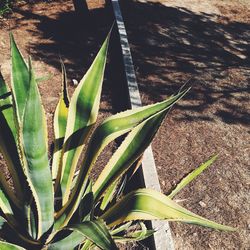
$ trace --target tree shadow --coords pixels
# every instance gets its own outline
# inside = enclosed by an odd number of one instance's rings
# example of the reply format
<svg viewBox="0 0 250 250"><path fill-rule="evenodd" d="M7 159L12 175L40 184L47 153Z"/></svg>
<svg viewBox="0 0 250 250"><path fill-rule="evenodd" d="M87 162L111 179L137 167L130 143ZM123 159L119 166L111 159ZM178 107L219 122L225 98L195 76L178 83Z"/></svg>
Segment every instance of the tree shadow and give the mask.
<svg viewBox="0 0 250 250"><path fill-rule="evenodd" d="M201 13L196 13L184 8L167 7L162 4L148 1L144 3L130 0L123 1L122 8L127 29L138 80L140 89L144 103L159 101L174 92L189 79L193 87L185 99L185 104L178 104L177 109L186 111L178 119L191 121L195 120L214 121L218 118L227 124L250 125L250 112L247 106L250 100L249 94L250 88L250 42L250 24L231 21L220 15Z"/></svg>
<svg viewBox="0 0 250 250"><path fill-rule="evenodd" d="M250 24L231 21L219 15L202 13L198 14L184 8L167 7L162 4L148 1L145 3L129 0L122 2L122 8L128 33L138 81L144 103L156 102L177 91L182 84L191 79L193 87L189 94L185 97L185 101L176 105L177 110L184 110L176 119L192 121L199 120L212 122L219 119L228 124L236 124L249 125L250 121L249 111L246 104L250 101L249 95L250 61L249 55L250 49ZM36 58L42 58L43 62L60 69L59 57L62 56L68 70L68 76L79 80L91 63L113 22L113 16L111 8L102 8L90 10L87 18L77 16L73 10L73 2L60 0L51 3L52 8L57 4L66 4L70 9L65 12L59 12L53 17L46 14L47 8L40 8L38 12L35 1L27 1L25 8L17 8L13 10L21 16L16 20L13 28L24 26L30 21L35 21L36 29L29 31L41 39L41 43L30 42L31 55ZM116 66L109 63L104 86L104 100L110 103L110 93L115 89L119 91L112 75L118 74L117 67L121 58L117 55Z"/></svg>
<svg viewBox="0 0 250 250"><path fill-rule="evenodd" d="M67 71L68 78L80 80L93 61L98 51L106 37L113 23L113 16L109 14L110 10L109 8L96 8L89 11L88 16L81 15L77 15L73 6L73 1L65 1L59 0L45 4L40 1L32 1L28 0L24 4L20 4L12 10L19 17L14 20L11 29L13 30L20 29L29 22L35 23L36 29L28 30L35 38L41 38L40 42L29 40L29 47L30 53L35 60L41 60L48 65L52 66L60 71L60 57L64 61ZM103 95L103 100L110 103L110 95L111 83L108 76L106 75L104 80ZM48 10L50 7L55 9L57 4L65 4L67 11L62 12L58 11L53 15L48 15ZM110 112L109 108L103 108L103 112Z"/></svg>
<svg viewBox="0 0 250 250"><path fill-rule="evenodd" d="M91 10L90 17L89 19L79 19L73 10L67 12L59 13L56 18L52 18L46 15L46 9L40 10L39 14L34 12L35 4L30 3L28 9L16 8L15 12L22 15L23 17L16 20L16 28L26 24L28 20L37 20L36 29L31 32L40 38L42 33L42 40L46 39L50 41L50 43L42 42L38 44L30 44L30 48L32 51L33 56L43 58L48 65L59 66L58 58L61 56L65 59L67 65L77 74L79 70L79 64L86 68L85 64L90 64L93 58L101 45L111 26L112 22L106 13L105 9L99 9ZM59 0L57 4L61 4ZM83 57L85 61L83 63Z"/></svg>

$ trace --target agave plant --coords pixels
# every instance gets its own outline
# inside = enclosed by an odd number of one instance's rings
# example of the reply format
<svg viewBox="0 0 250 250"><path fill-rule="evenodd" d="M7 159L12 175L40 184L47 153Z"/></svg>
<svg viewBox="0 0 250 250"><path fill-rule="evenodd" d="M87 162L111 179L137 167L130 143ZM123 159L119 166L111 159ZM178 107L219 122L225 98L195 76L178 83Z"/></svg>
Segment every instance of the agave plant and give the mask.
<svg viewBox="0 0 250 250"><path fill-rule="evenodd" d="M62 63L62 91L54 116L54 144L53 159L50 163L48 155L46 119L31 61L26 64L11 34L12 77L11 92L0 74L0 149L6 161L11 180L10 184L2 170L0 176L0 230L1 234L0 249L89 249L95 247L103 249L117 249L116 243L141 240L153 234L154 230L147 229L143 220L161 219L196 224L221 230L233 230L233 228L221 225L201 217L185 209L173 201L173 196L214 161L216 157L210 159L181 181L171 193L167 196L153 190L145 189L140 189L124 195L117 192L119 185L123 184L122 177L130 168L137 168L137 162L152 140L168 111L189 89L184 90L159 103L119 113L110 117L94 128L97 118L109 40L108 35L91 66L76 88L70 101L67 91L66 71ZM99 155L109 143L119 137L125 135L125 139L109 160L94 183L90 178L89 173L93 168ZM83 160L78 162L84 147L86 148Z"/></svg>

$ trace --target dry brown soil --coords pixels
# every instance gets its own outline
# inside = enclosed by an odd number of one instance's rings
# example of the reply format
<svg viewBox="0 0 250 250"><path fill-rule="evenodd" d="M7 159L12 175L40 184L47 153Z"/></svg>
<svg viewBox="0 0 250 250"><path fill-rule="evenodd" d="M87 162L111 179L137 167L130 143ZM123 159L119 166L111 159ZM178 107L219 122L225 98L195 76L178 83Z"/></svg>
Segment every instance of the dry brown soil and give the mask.
<svg viewBox="0 0 250 250"><path fill-rule="evenodd" d="M176 249L250 249L250 238L249 234L250 226L250 171L249 167L250 159L249 135L250 115L249 103L250 99L250 7L247 1L220 1L208 0L203 1L187 0L182 1L170 0L168 1L123 1L123 12L130 42L142 99L145 104L161 100L178 89L183 84L188 81L192 88L188 95L176 106L162 127L153 143L153 148L160 181L163 192L167 193L180 179L212 155L218 153L219 157L217 161L195 181L182 191L176 198L185 207L198 214L221 223L237 227L237 231L233 233L225 233L199 227L175 223L171 223L172 232Z"/></svg>
<svg viewBox="0 0 250 250"><path fill-rule="evenodd" d="M193 86L188 95L176 106L162 127L153 145L162 191L166 193L184 176L201 163L215 153L219 153L219 160L176 197L182 205L196 213L218 222L233 226L239 229L234 233L225 233L183 224L171 223L172 231L176 249L250 249L250 240L249 236L250 224L249 192L250 180L249 162L250 158L249 136L250 113L249 109L250 57L250 14L247 0L217 1L213 0L153 1L123 1L123 9L141 94L145 104L161 100L174 92L187 81ZM89 1L91 10L89 19L80 21L74 15L71 1L56 0L58 1L20 1L10 16L0 19L0 65L5 78L9 81L9 45L8 32L12 30L23 54L32 56L38 77L51 76L48 80L41 82L39 86L48 118L50 143L53 137L52 128L52 116L58 99L60 87L60 56L64 61L68 70L71 94L74 88L71 83L73 79L79 80L88 67L112 23L112 19L103 8L103 1ZM114 112L112 108L111 84L108 77L106 77L101 105L100 120ZM113 67L108 66L108 75ZM143 245L138 245L136 249L142 249ZM104 165L101 160L98 165Z"/></svg>

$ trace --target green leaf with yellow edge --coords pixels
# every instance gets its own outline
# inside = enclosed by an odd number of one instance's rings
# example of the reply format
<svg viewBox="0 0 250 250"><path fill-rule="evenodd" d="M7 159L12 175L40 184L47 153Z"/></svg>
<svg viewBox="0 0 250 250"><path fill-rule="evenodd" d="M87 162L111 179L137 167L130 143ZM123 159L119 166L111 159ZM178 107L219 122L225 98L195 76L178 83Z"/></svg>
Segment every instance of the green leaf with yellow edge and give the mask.
<svg viewBox="0 0 250 250"><path fill-rule="evenodd" d="M93 192L96 199L99 199L114 181L115 181L130 168L133 163L143 154L144 150L148 147L157 131L160 125L165 117L167 109L152 116L141 123L134 128L132 130L124 140L121 145L116 151L111 158L101 173L96 181L93 186Z"/></svg>
<svg viewBox="0 0 250 250"><path fill-rule="evenodd" d="M61 63L62 71L62 90L58 105L57 106L54 115L54 132L55 136L54 147L53 157L52 170L52 180L56 179L58 169L62 155L62 150L64 138L66 130L67 121L69 105L69 98L67 88L67 79L66 70L64 65L62 61Z"/></svg>
<svg viewBox="0 0 250 250"><path fill-rule="evenodd" d="M222 225L209 220L195 214L182 207L168 197L161 193L153 190L147 189L140 189L130 193L123 198L111 208L104 213L101 217L107 224L110 227L129 221L138 220L152 220L157 219L173 221L179 221L181 222L199 225L225 231L235 231L235 229L231 227Z"/></svg>
<svg viewBox="0 0 250 250"><path fill-rule="evenodd" d="M115 194L117 190L118 185L120 182L119 178L118 180L117 180L112 184L110 186L107 190L103 196L103 198L101 202L100 209L104 211L108 205L114 197Z"/></svg>
<svg viewBox="0 0 250 250"><path fill-rule="evenodd" d="M92 128L96 121L99 109L100 98L106 60L109 40L109 34L91 66L77 87L72 97L69 107L69 111L64 142L62 164L59 168L56 184L57 189L60 181L60 190L63 198L62 203L65 204L68 200L76 167L85 142Z"/></svg>
<svg viewBox="0 0 250 250"><path fill-rule="evenodd" d="M29 70L16 44L12 34L10 34L11 51L12 73L12 79L11 84L12 90L16 105L17 115L17 116L19 123L22 121L23 116L27 98L27 94L29 91L30 85L30 81Z"/></svg>
<svg viewBox="0 0 250 250"><path fill-rule="evenodd" d="M76 185L75 190L80 188L81 184L85 181L89 172L92 168L96 161L98 157L106 146L112 141L128 132L133 128L156 113L168 110L170 108L179 100L190 90L186 89L178 94L158 103L135 109L122 112L112 116L106 119L95 131L92 137L86 152L80 171Z"/></svg>
<svg viewBox="0 0 250 250"><path fill-rule="evenodd" d="M69 200L68 201L63 207L60 211L58 211L55 215L54 232L56 232L61 229L67 225L77 209L78 209L84 195L86 193L89 191L89 181L86 181L86 182L82 184L79 195L71 195Z"/></svg>
<svg viewBox="0 0 250 250"><path fill-rule="evenodd" d="M168 196L170 198L172 198L179 192L194 179L199 175L207 168L217 159L217 154L210 159L201 165L196 169L194 170L181 180L173 190Z"/></svg>
<svg viewBox="0 0 250 250"><path fill-rule="evenodd" d="M85 221L79 224L74 225L67 227L70 229L78 232L81 233L92 242L100 248L105 250L109 250L118 249L107 228L103 222L99 220L100 221L96 220L97 221Z"/></svg>
<svg viewBox="0 0 250 250"><path fill-rule="evenodd" d="M48 246L48 250L72 249L85 241L88 242L92 242L96 245L102 249L110 250L117 249L113 239L103 221L99 220L94 220L92 221L84 221L80 223L68 226L57 232L54 238ZM66 230L73 231L66 236L64 236L61 240L59 235ZM60 238L57 240L55 239Z"/></svg>
<svg viewBox="0 0 250 250"><path fill-rule="evenodd" d="M93 191L95 198L101 197L111 184L119 178L137 159L141 156L143 152L150 143L153 137L161 123L162 119L165 117L167 110L165 110L147 119L138 125L131 131L122 144L115 153L110 160L100 175L93 187ZM82 181L79 177L78 182L73 190L69 200L63 208L57 213L56 218L55 226L57 229L66 225L72 216L79 205L82 196L86 187L86 181Z"/></svg>
<svg viewBox="0 0 250 250"><path fill-rule="evenodd" d="M13 105L11 97L11 93L7 85L6 84L2 75L0 71L0 109L8 125L14 139L16 140L17 134L16 124L15 123L13 109Z"/></svg>
<svg viewBox="0 0 250 250"><path fill-rule="evenodd" d="M33 71L30 62L30 88L27 95L27 100L24 111L23 120L20 130L20 149L23 156L23 160L24 170L27 177L27 180L34 198L35 203L37 210L38 219L37 224L38 225L37 236L39 238L51 228L54 222L54 205L53 188L51 174L49 166L47 147L47 130L44 110L41 103L41 99L35 79Z"/></svg>
<svg viewBox="0 0 250 250"><path fill-rule="evenodd" d="M91 218L93 210L92 209L94 206L94 199L92 191L92 183L88 178L87 182L83 183L83 187L81 189L82 192L77 196L75 195L71 195L70 199L67 203L55 216L54 231L56 232L61 229L67 225L77 209L78 209L80 220L90 220L87 218ZM89 205L84 205L85 203L86 201Z"/></svg>
<svg viewBox="0 0 250 250"><path fill-rule="evenodd" d="M50 250L63 250L61 249L69 250L73 249L83 242L86 238L83 234L77 231L72 231L67 235L65 237L64 233L63 236L61 238L59 234L63 233L63 231L66 231L66 228L65 230L61 230L52 241L48 244L47 249Z"/></svg>
<svg viewBox="0 0 250 250"><path fill-rule="evenodd" d="M7 194L4 191L0 185L0 209L6 217L7 220L13 225L17 225L14 213L13 211L14 205L11 201Z"/></svg>
<svg viewBox="0 0 250 250"><path fill-rule="evenodd" d="M162 118L163 119L169 107L170 107L186 93L190 89L187 89L179 94L164 101L156 104L145 107L127 111L117 114L107 119L103 123L99 128L102 127L102 128L98 130L103 132L95 132L95 134L99 134L103 133L101 144L97 140L93 140L86 154L86 155L90 155L87 153L91 152L91 156L87 156L87 159L91 159L91 165L85 163L87 162L86 157L83 165L81 168L77 183L68 202L59 213L56 218L62 217L60 219L61 221L63 216L65 219L65 223L67 223L78 205L83 194L85 186L82 184L86 182L85 177L89 170L89 169L94 163L98 155L108 143L116 138L132 129L135 126L141 123L149 117L153 116L156 111L165 112ZM91 149L94 149L95 143L102 146L100 151L97 150L94 158ZM152 135L156 132L160 124L160 119L155 131L154 127L151 131ZM150 136L148 133L148 138L144 138L148 143L149 146L150 140ZM145 143L139 153L142 154L143 150L147 147ZM137 154L134 159L134 161L141 156ZM74 210L72 204L76 204ZM138 117L134 115L138 113ZM130 166L126 166L127 169ZM133 141L133 138L130 139ZM103 126L103 124L107 124ZM124 171L122 170L123 173L126 169ZM88 167L85 166L88 165Z"/></svg>
<svg viewBox="0 0 250 250"><path fill-rule="evenodd" d="M11 94L0 72L0 150L6 160L8 169L12 177L14 189L16 191L16 195L14 194L13 189L11 189L8 182L7 182L3 172L1 170L0 177L0 181L5 191L8 195L10 199L14 202L16 206L20 207L23 202L23 192L22 194L23 186L20 182L24 180L24 177L19 157L18 151L16 146L17 132L14 114L13 110L13 106L11 98Z"/></svg>

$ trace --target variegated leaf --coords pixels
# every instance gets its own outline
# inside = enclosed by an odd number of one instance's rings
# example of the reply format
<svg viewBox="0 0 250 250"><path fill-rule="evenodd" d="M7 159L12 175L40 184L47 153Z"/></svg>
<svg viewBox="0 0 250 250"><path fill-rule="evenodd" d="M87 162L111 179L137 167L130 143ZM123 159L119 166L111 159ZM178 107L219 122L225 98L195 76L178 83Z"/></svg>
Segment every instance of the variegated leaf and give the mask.
<svg viewBox="0 0 250 250"><path fill-rule="evenodd" d="M109 34L91 66L77 87L72 97L69 107L69 111L64 142L62 164L59 168L56 184L57 189L60 181L60 189L63 199L63 205L65 205L68 200L72 184L74 174L78 161L78 160L90 131L96 121L99 108L100 98L106 60L109 38Z"/></svg>
<svg viewBox="0 0 250 250"><path fill-rule="evenodd" d="M2 184L5 191L9 195L10 199L14 202L16 206L20 207L23 202L23 195L22 191L25 184L24 177L16 145L17 131L16 127L12 101L11 98L11 94L0 72L0 150L6 160L8 169L12 177L14 189L13 191L10 187L6 180L3 172L0 173L0 181ZM15 189L17 195L13 194Z"/></svg>
<svg viewBox="0 0 250 250"><path fill-rule="evenodd" d="M86 240L92 242L99 247L99 248L108 250L117 249L117 248L108 230L105 225L102 221L97 220L95 221L85 221L81 223L77 224L71 225L57 232L55 239L49 244L48 249L49 250L74 249L73 248L75 247L82 243ZM61 238L59 236L61 232L66 231L64 230L68 230L72 231L68 236ZM57 238L59 238L58 240L54 240Z"/></svg>
<svg viewBox="0 0 250 250"><path fill-rule="evenodd" d="M119 178L122 174L126 172L135 161L141 156L144 151L149 145L158 129L165 116L167 111L165 110L152 116L141 123L134 128L132 130L125 139L117 150L113 155L93 186L93 192L97 200L101 196L113 182Z"/></svg>
<svg viewBox="0 0 250 250"><path fill-rule="evenodd" d="M194 179L199 175L207 168L217 159L217 154L210 159L201 165L196 169L194 170L181 180L176 186L173 190L168 196L170 198L172 198L179 192Z"/></svg>
<svg viewBox="0 0 250 250"><path fill-rule="evenodd" d="M97 221L85 221L80 224L70 226L69 229L79 232L100 248L106 250L111 250L118 249L116 246L114 241L107 228L103 222L99 221L95 220Z"/></svg>
<svg viewBox="0 0 250 250"><path fill-rule="evenodd" d="M62 91L60 99L55 111L54 118L54 132L55 136L54 147L53 159L52 168L52 179L56 179L58 169L62 155L62 150L64 138L66 130L67 118L68 117L69 99L67 88L67 79L66 70L64 65L62 61L61 63L62 71Z"/></svg>
<svg viewBox="0 0 250 250"><path fill-rule="evenodd" d="M112 141L128 132L133 128L155 114L159 112L166 111L171 107L180 99L186 94L189 89L186 89L178 94L167 99L161 102L143 107L119 113L110 117L103 122L95 131L93 135L89 145L84 159L82 164L76 185L75 190L80 188L81 185L85 180L89 172L95 163L98 157L106 146Z"/></svg>
<svg viewBox="0 0 250 250"><path fill-rule="evenodd" d="M163 119L169 107L171 106L185 94L189 90L185 90L176 96L172 97L167 100L160 103L135 110L131 110L123 112L112 117L103 122L104 125L99 129L100 133L96 132L95 134L103 134L100 141L94 139L94 143L89 148L87 154L91 151L91 157L87 159L91 159L92 165L95 161L98 155L101 151L97 150L95 154L92 154L93 151L89 150L95 147L95 143L99 145L101 146L101 150L112 140L125 133L132 129L135 125L141 124L151 117L153 120L154 113L160 113L165 112L161 119ZM77 207L83 194L85 186L85 178L86 174L89 170L89 167L85 167L85 163L81 170L77 183L68 202L58 214L57 218L61 217L60 222L64 218L66 223L74 213L73 204ZM145 143L139 151L133 153L134 161L141 156L137 153L141 154L150 142L150 139L154 134L157 130L160 124L161 120L159 120L158 125L154 128L152 128L148 135L147 134L148 138L143 138L147 141L146 145ZM131 165L126 165L124 169L114 178L118 178L120 173L125 171ZM129 140L133 141L133 135L131 136ZM122 151L126 146L128 143L124 145ZM116 156L117 159L120 156ZM84 162L86 163L86 159ZM133 162L130 163L133 164Z"/></svg>
<svg viewBox="0 0 250 250"><path fill-rule="evenodd" d="M165 110L149 118L141 123L132 130L118 149L112 157L107 165L97 180L93 187L93 192L96 198L100 197L114 181L115 181L137 160L149 144L151 141L167 111ZM82 196L86 187L86 182L84 181L81 183L78 179L79 183L75 187L69 200L63 208L59 212L56 216L55 226L58 227L58 225L62 226L66 225L75 211L78 206Z"/></svg>
<svg viewBox="0 0 250 250"><path fill-rule="evenodd" d="M27 65L24 60L15 42L14 38L12 34L10 34L11 47L12 67L12 79L11 84L13 93L15 100L16 106L16 110L19 123L23 120L22 119L24 113L25 103L26 105L27 93L29 92L30 84L30 80L29 71Z"/></svg>
<svg viewBox="0 0 250 250"><path fill-rule="evenodd" d="M77 231L69 231L69 234L65 236L65 234L61 234L64 236L62 237L60 237L59 233L64 233L65 230L62 231L57 234L59 235L56 235L55 239L52 240L48 245L47 249L50 250L66 250L73 249L83 242L85 239L86 241L86 237L82 235L83 234Z"/></svg>
<svg viewBox="0 0 250 250"><path fill-rule="evenodd" d="M195 214L182 207L172 200L163 194L159 192L153 190L147 189L139 189L128 194L111 208L104 213L100 218L104 219L109 226L113 226L118 225L127 221L140 220L145 220L164 219L172 221L178 221L193 224L199 225L225 231L234 231L235 229L231 227L222 225L209 220Z"/></svg>
<svg viewBox="0 0 250 250"><path fill-rule="evenodd" d="M38 223L37 237L39 238L51 228L54 222L54 209L53 188L51 175L49 167L49 163L47 149L47 130L44 110L41 104L41 100L33 71L30 63L30 88L27 97L27 101L24 109L23 122L20 128L20 148L22 155L24 169L36 205L38 218L37 225Z"/></svg>

